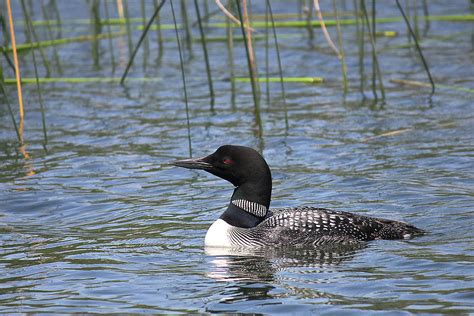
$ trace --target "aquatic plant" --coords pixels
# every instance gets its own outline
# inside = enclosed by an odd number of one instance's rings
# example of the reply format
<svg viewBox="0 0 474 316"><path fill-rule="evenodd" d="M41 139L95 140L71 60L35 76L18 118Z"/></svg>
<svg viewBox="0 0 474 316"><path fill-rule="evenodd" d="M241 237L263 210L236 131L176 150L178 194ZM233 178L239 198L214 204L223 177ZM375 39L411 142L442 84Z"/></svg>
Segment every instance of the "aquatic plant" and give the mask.
<svg viewBox="0 0 474 316"><path fill-rule="evenodd" d="M285 126L288 127L288 121L285 84L319 84L327 82L324 78L316 76L299 76L288 71L292 65L284 65L281 55L285 48L280 45L279 40L299 36L311 39L310 45L329 46L334 54L340 60L342 92L347 95L356 85L348 79L349 68L344 43L350 40L357 43L359 76L358 90L365 99L365 90L371 89L375 100L385 100L387 96L380 64L384 47L378 43L379 36L398 37L398 31L380 29L384 23L405 23L409 42L392 48L414 47L426 72L431 90L435 93L435 82L421 47L422 36L429 30L431 21L474 22L474 14L430 16L427 1L406 0L405 8L397 1L398 14L390 17L378 17L376 1L353 0L352 11L334 0L331 11L321 8L318 0L298 0L295 12L273 12L271 1L267 0L264 5L244 0L229 0L224 4L220 1L211 2L214 6L211 11L207 2L188 2L180 0L178 6L169 8L174 15L171 24L159 17L166 0L142 0L133 4L126 0L102 0L84 1L84 7L90 11L90 19L63 19L57 2L52 0L47 8L43 1L35 6L40 9L34 18L23 0L19 0L23 21L13 20L10 1L6 0L8 19L0 11L0 24L3 35L3 41L0 50L8 68L0 67L3 94L6 99L13 83L16 88L20 121L18 132L23 138L24 114L22 84L35 84L41 113L45 144L47 140L45 102L41 85L54 83L77 84L96 82L125 84L125 80L147 82L159 82L163 78L140 76L128 78L138 52L142 52L143 59L141 63L144 71L148 64L150 46L154 44L157 48L157 68L164 53L164 43L168 41L177 43L186 112L187 125L190 139L189 110L189 94L186 76L186 61L183 55L180 33L184 34L185 53L192 58L193 50L192 42L199 42L206 75L192 80L206 80L209 91L210 108L213 112L216 95L214 83L217 79L213 72L209 53L211 42L226 42L228 65L226 80L230 81L231 103L235 109L237 84L243 83L250 84L258 136L262 135L263 127L261 109L260 83L266 83L266 103L270 105L272 96L271 83L280 84L281 101L285 115ZM62 46L80 42L91 42L91 63L100 68L103 60L108 58L111 68L111 77L84 76L70 77L62 76L63 70L61 55ZM31 66L34 76L24 78L20 76L21 60L18 54L31 54ZM117 60L115 40L123 38L128 48L128 60L120 64ZM67 28L77 26L89 26L90 34L68 35ZM15 24L23 28L26 42L16 43L14 28ZM427 85L416 80L390 79L392 83L420 86ZM259 68L258 58L258 42L264 40L265 60ZM472 89L450 85L438 85L445 90L453 90L471 93ZM282 28L302 28L301 34L282 34ZM350 27L355 27L356 39L349 38L345 30ZM240 48L245 49L245 59L240 59L235 51ZM332 27L335 32L337 45L333 43L329 31ZM153 3L153 14L148 19L146 15L149 5ZM119 78L113 77L117 66L124 74ZM102 41L107 41L106 55L102 54ZM134 37L139 31L141 35L134 46ZM14 77L8 76L3 80L3 73L13 73ZM245 64L245 74L237 67ZM235 29L240 29L240 35L233 34ZM189 139L190 156L192 154L191 143ZM318 38L318 31L325 37ZM275 54L269 53L273 46ZM150 36L155 37L156 41L152 42ZM277 66L272 71L272 62ZM269 59L271 55L275 57L274 61ZM200 14L203 6L205 14ZM196 21L190 21L195 15Z"/></svg>

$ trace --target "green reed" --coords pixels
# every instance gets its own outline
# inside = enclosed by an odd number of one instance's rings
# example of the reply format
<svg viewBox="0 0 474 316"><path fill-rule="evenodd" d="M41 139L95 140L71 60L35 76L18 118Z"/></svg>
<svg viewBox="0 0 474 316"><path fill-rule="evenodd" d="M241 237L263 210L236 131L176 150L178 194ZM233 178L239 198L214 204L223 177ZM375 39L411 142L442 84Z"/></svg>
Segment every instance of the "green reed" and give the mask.
<svg viewBox="0 0 474 316"><path fill-rule="evenodd" d="M284 83L283 70L281 59L280 48L279 49L278 39L275 26L274 24L275 22L273 16L273 12L271 6L270 0L266 0L266 7L268 11L270 19L272 22L272 27L275 47L277 58L279 72L280 78L280 82L282 98L284 108L285 118L285 126L287 130L289 125L288 122L288 117L286 99L285 87ZM267 77L267 78L267 83L271 82L269 77Z"/></svg>
<svg viewBox="0 0 474 316"><path fill-rule="evenodd" d="M412 28L406 15L398 0L396 0L396 3L400 11L400 12L404 19L408 29L410 35L412 36L415 43L416 47L417 50L423 65L429 79L432 88L431 93L434 94L435 90L435 84L430 72L426 59L425 59L420 46L416 35Z"/></svg>
<svg viewBox="0 0 474 316"><path fill-rule="evenodd" d="M307 6L306 23L307 24L306 27L308 34L309 39L312 40L313 40L314 36L313 24L311 22L313 18L313 0L308 0Z"/></svg>
<svg viewBox="0 0 474 316"><path fill-rule="evenodd" d="M132 33L130 17L129 12L128 0L123 0L123 12L125 20L124 20L126 28L127 40L129 58L132 59L133 51L133 46Z"/></svg>
<svg viewBox="0 0 474 316"><path fill-rule="evenodd" d="M40 54L43 51L42 48L52 46L69 44L69 43L89 41L116 37L124 35L124 33L116 32L117 33L105 34L100 34L96 36L94 35L84 35L75 37L65 38L50 40L40 41L22 44L17 46L17 51L22 52L20 51L25 51L38 48L40 50ZM9 47L5 45L2 47L0 47L0 52L4 53L6 52L10 52L13 50ZM31 33L34 34L34 26ZM49 77L49 71L48 74Z"/></svg>
<svg viewBox="0 0 474 316"><path fill-rule="evenodd" d="M170 0L170 4L172 13L173 21L175 25L175 31L176 39L178 47L181 71L183 87L185 105L186 113L186 117L188 137L188 141L189 157L192 157L192 147L190 127L189 109L188 100L188 96L187 91L186 82L182 52L177 25L175 12L173 4L173 0Z"/></svg>
<svg viewBox="0 0 474 316"><path fill-rule="evenodd" d="M413 4L414 12L413 17L414 33L416 38L418 38L420 37L419 28L419 24L418 19L419 21L418 15L418 11L417 0L413 0Z"/></svg>
<svg viewBox="0 0 474 316"><path fill-rule="evenodd" d="M145 36L143 44L143 69L145 70L148 61L149 51L149 40L147 36ZM145 31L147 25L146 21L146 7L145 0L141 0L140 4L142 19L143 19L143 23L142 25Z"/></svg>
<svg viewBox="0 0 474 316"><path fill-rule="evenodd" d="M55 84L59 83L66 84L93 84L97 83L104 84L120 83L122 78L120 77L59 77L37 78L22 77L21 80L22 84L36 84L37 79L41 84ZM153 83L163 81L163 78L159 77L134 77L126 79L128 81L144 83ZM12 78L4 78L4 84L9 85L16 84L16 79Z"/></svg>
<svg viewBox="0 0 474 316"><path fill-rule="evenodd" d="M372 30L364 0L360 0L360 7L364 16L370 43L372 51L372 65L373 69L372 84L372 89L375 99L378 98L376 90L376 79L378 75L379 88L382 96L382 100L385 100L385 92L383 82L379 65L377 53L375 43L375 38L374 34Z"/></svg>
<svg viewBox="0 0 474 316"><path fill-rule="evenodd" d="M59 57L59 53L55 47L52 47L53 55L54 60L59 74L62 74L63 72L61 64ZM41 6L42 12L43 15L46 20L49 20L49 10L46 8L44 3L42 2ZM47 25L46 28L47 34L50 40L54 40L53 32L51 26L52 25Z"/></svg>
<svg viewBox="0 0 474 316"><path fill-rule="evenodd" d="M199 41L202 46L211 103L211 110L214 110L215 94L209 52L211 42L226 41L228 58L228 71L231 88L231 103L235 109L236 82L243 82L251 84L255 115L255 121L261 136L262 130L259 83L265 82L267 104L271 102L271 83L279 83L281 87L281 97L285 111L285 124L288 128L288 119L285 88L286 83L300 83L313 84L323 82L323 78L315 77L285 77L284 72L288 73L282 64L278 37L284 38L284 34L277 35L276 28L301 28L300 36L313 37L313 28L322 26L320 21L312 21L313 9L312 0L298 0L299 4L308 3L309 13L304 17L301 10L296 14L273 14L270 0L266 0L264 16L255 15L258 20L247 23L245 13L242 15L241 1L228 0L228 7L233 3L235 13L241 22L240 26L232 24L227 19L222 23L217 23L210 19L221 11L216 10L209 12L207 0L204 5L205 16L201 16L203 3L195 0L194 3L197 19L195 23L190 23L188 1L180 0L181 24L177 23L174 8L172 2L173 23L162 23L159 17L160 11L165 1L154 0L154 13L152 18L146 19L146 0L133 3L140 6L139 17L131 17L128 5L132 3L124 0L124 15L118 18L111 18L109 14L108 1L104 1L105 17L102 17L99 6L100 0L87 0L91 16L89 20L76 19L68 20L61 19L56 0L50 0L49 12L42 1L43 21L33 21L25 5L25 0L21 0L27 42L17 46L17 50L32 54L35 78L22 78L22 82L35 84L41 109L45 142L47 142L46 123L41 84L57 82L72 84L99 82L104 83L125 82L139 48L143 46L143 67L147 66L150 44L147 34L151 29L156 30L158 45L158 60L164 54L164 41L176 41L178 45L186 111L190 157L192 155L187 85L184 69L183 53L178 30L182 28L189 54L192 54L192 41ZM343 43L344 27L354 25L357 36L359 72L360 78L360 91L364 96L364 90L370 86L376 100L381 93L381 98L385 100L385 91L379 61L377 47L377 36L393 36L393 32L385 33L380 30L380 23L405 22L410 42L415 45L434 93L435 85L419 43L421 33L418 24L425 22L424 34L428 28L430 21L451 21L470 22L474 21L474 14L429 16L427 0L423 0L423 15L419 16L417 6L417 0L412 0L410 15L396 2L402 16L385 18L377 17L376 1L372 0L370 17L364 0L354 0L354 12L349 14L333 0L334 12L324 16L334 15L334 19L325 19L325 26L336 28L339 49L342 57L341 69L344 93L348 92L349 88L346 59ZM52 47L48 52L52 53L51 62L43 47L63 45L74 42L91 41L93 56L92 60L95 66L100 66L99 53L100 40L108 38L108 49L114 74L116 62L112 37L126 35L129 48L129 60L122 78L109 77L99 78L38 78L43 66L47 77L51 77L51 70L56 64L59 74L62 70L59 52L61 48ZM251 41L265 40L265 75L259 78L257 65L250 57L252 46ZM234 54L234 44L239 41L244 41L248 70L248 77L242 78L236 76L236 66L239 62ZM61 37L65 26L81 25L90 24L91 34L73 37ZM0 11L0 22L4 39L0 50L9 66L15 68L9 56L11 50L3 16ZM272 73L270 56L272 32L278 67L278 74ZM205 26L212 28L225 28L225 36L221 34L211 36L205 33ZM366 69L365 59L369 49L365 47L368 39L371 49L372 69ZM133 47L132 34L133 30L143 30L137 45ZM246 27L251 27L255 29L264 28L264 32L252 34L250 42ZM156 81L162 78L128 78L135 81ZM119 25L125 31L112 33L113 25ZM198 29L200 36L193 39L192 32L195 25ZM38 40L42 26L47 40ZM173 30L177 38L166 36L166 30ZM2 80L2 87L16 81L11 79ZM453 90L466 91L464 87L444 86ZM239 26L242 36L235 36L233 32ZM102 33L102 26L107 26L107 32ZM403 84L417 85L411 81L407 81ZM276 22L276 17L286 20ZM298 15L300 20L291 21ZM224 18L220 13L218 19Z"/></svg>
<svg viewBox="0 0 474 316"><path fill-rule="evenodd" d="M36 86L38 97L38 101L40 105L40 109L41 115L42 125L44 141L43 145L46 151L46 146L48 142L48 138L46 125L46 121L45 108L44 106L42 90L40 86L38 70L36 55L34 49L30 48L31 52L34 69ZM21 0L22 9L25 17L27 17L26 22L26 31L29 38L32 38L33 30L29 13L24 3L24 0ZM31 41L29 45L34 45ZM59 12L58 15L59 17Z"/></svg>
<svg viewBox="0 0 474 316"><path fill-rule="evenodd" d="M466 13L468 14L456 15L439 15L427 16L422 19L428 21L453 22L474 22L474 14ZM143 18L111 18L107 20L102 18L101 23L104 25L108 24L115 25L125 25L131 23L143 23ZM289 20L287 21L275 21L275 27L280 28L307 28L308 22L304 20ZM394 23L403 21L403 18L399 17L379 17L375 19L377 24ZM90 19L70 19L62 22L68 22L68 25L86 25L90 23ZM53 20L37 20L31 22L35 26L45 26L49 25L53 26L57 26L57 22ZM266 23L265 21L253 21L250 26L255 29L260 28L271 27L270 23ZM356 25L356 18L345 18L340 21L341 25ZM220 28L226 28L226 22L214 22L207 25L205 27ZM165 23L160 26L162 30L174 30L174 24L167 24ZM336 21L333 19L325 19L325 26L336 26ZM320 22L316 20L309 22L314 27L320 27ZM177 23L179 29L183 28L182 24ZM235 28L239 28L239 25L231 25ZM152 27L152 30L156 30L158 27ZM292 15L285 14L284 16L290 16Z"/></svg>
<svg viewBox="0 0 474 316"><path fill-rule="evenodd" d="M4 83L2 79L0 79L0 89L2 93L10 115L17 137L18 141L21 147L23 144L23 139L19 128L16 122L15 116L13 112L11 104L8 97L7 92L5 88Z"/></svg>
<svg viewBox="0 0 474 316"><path fill-rule="evenodd" d="M180 0L180 10L185 32L185 35L186 45L189 51L191 51L192 47L192 34L191 27L189 21L187 10L186 0Z"/></svg>
<svg viewBox="0 0 474 316"><path fill-rule="evenodd" d="M112 34L111 25L107 23L106 28L107 26L108 44L111 60L112 70L112 74L116 73L115 72L116 64L115 60L114 47L112 39ZM104 8L106 19L110 19L108 4L107 5L108 1L103 1L104 5Z"/></svg>
<svg viewBox="0 0 474 316"><path fill-rule="evenodd" d="M92 0L90 3L90 8L91 20L90 27L91 29L92 43L91 47L92 51L93 65L94 69L99 69L100 67L99 40L98 42L97 37L101 32L101 27L99 5L100 4L98 0Z"/></svg>
<svg viewBox="0 0 474 316"><path fill-rule="evenodd" d="M365 67L364 58L365 40L364 42L365 34L365 23L360 21L360 17L358 4L358 0L354 0L354 7L356 19L356 37L358 45L358 55L359 75L360 81L359 90L364 99L366 94L364 94L365 88Z"/></svg>
<svg viewBox="0 0 474 316"><path fill-rule="evenodd" d="M234 42L233 29L230 24L230 22L227 18L226 22L227 26L226 31L226 36L227 40L226 40L228 56L228 60L229 72L231 88L231 104L233 109L235 109L235 98L236 98L234 77L235 77L234 54L233 49L234 51ZM233 3L233 1L232 0L228 0L227 2L229 7L231 7Z"/></svg>
<svg viewBox="0 0 474 316"><path fill-rule="evenodd" d="M270 75L269 60L269 28L265 28L265 36L264 34L265 40L265 72L267 80L266 81L266 90L265 88L266 94L266 101L268 105L270 102L270 83L268 79ZM267 22L268 24L269 18L269 14L268 3L266 3L265 14L265 22Z"/></svg>
<svg viewBox="0 0 474 316"><path fill-rule="evenodd" d="M156 23L157 38L158 44L158 54L157 61L160 61L163 55L164 50L162 33L160 17L159 12L159 10L158 9L158 13L155 19ZM158 0L154 0L154 5L155 11L158 6L159 8Z"/></svg>
<svg viewBox="0 0 474 316"><path fill-rule="evenodd" d="M372 50L372 84L375 90L377 75L377 69L378 61L377 52L375 48L376 46L376 35L375 37L377 24L375 18L376 20L376 0L371 0L372 8L372 12L371 10L372 15L371 19L372 23L372 29L368 28L370 38L373 43ZM379 77L381 82L383 82L382 81L381 77ZM384 99L384 96L381 98ZM369 23L368 20L367 23Z"/></svg>
<svg viewBox="0 0 474 316"><path fill-rule="evenodd" d="M424 23L424 27L423 32L424 36L426 36L430 28L430 25L429 12L427 0L423 0L423 11Z"/></svg>
<svg viewBox="0 0 474 316"><path fill-rule="evenodd" d="M344 48L343 43L342 33L339 19L337 5L336 0L333 0L333 6L335 14L336 20L336 28L337 32L338 48L340 53L341 59L341 69L343 80L343 88L344 94L345 96L348 92L348 88L347 69L346 60Z"/></svg>
<svg viewBox="0 0 474 316"><path fill-rule="evenodd" d="M8 65L13 72L15 71L15 67L13 62L10 57L7 53L8 51L12 50L9 46L10 40L9 35L9 31L6 25L5 19L1 11L0 14L0 25L2 30L3 38L3 47L0 47L0 51L1 51Z"/></svg>
<svg viewBox="0 0 474 316"><path fill-rule="evenodd" d="M196 14L197 16L201 40L205 63L209 89L210 96L211 102L211 109L213 112L214 108L214 104L215 100L213 84L211 71L208 53L205 33L203 29L200 12L199 5L197 0L194 0Z"/></svg>
<svg viewBox="0 0 474 316"><path fill-rule="evenodd" d="M155 11L150 19L146 25L145 29L142 33L140 38L135 48L132 53L128 62L125 70L120 81L120 84L123 84L133 63L135 57L142 43L146 37L151 27L154 20L158 15L159 12L163 6L166 0L162 0L159 6L157 7L156 7Z"/></svg>

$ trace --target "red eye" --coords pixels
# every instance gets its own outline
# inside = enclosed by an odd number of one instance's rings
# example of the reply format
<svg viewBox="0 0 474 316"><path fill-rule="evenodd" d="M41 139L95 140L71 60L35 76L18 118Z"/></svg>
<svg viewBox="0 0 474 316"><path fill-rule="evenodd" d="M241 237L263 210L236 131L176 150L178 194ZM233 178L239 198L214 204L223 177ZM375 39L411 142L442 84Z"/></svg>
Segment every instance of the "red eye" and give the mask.
<svg viewBox="0 0 474 316"><path fill-rule="evenodd" d="M233 161L229 158L224 158L223 161L223 163L227 165L232 163Z"/></svg>

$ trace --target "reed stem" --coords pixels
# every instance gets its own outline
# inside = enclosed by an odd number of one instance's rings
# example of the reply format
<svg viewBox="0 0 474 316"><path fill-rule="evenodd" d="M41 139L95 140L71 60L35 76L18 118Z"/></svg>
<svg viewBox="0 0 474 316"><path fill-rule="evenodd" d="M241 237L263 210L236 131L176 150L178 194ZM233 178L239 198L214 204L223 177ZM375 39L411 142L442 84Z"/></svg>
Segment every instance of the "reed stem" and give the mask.
<svg viewBox="0 0 474 316"><path fill-rule="evenodd" d="M38 70L36 57L34 49L31 49L32 56L35 75L36 86L38 95L38 99L40 106L41 117L42 121L42 125L44 140L43 144L46 151L46 146L48 142L46 123L45 109L43 100L42 91L40 86ZM32 37L32 33L33 27L30 19L28 18L26 21L26 29L27 33L30 38ZM25 5L24 4L24 0L21 1L25 16L28 17L30 16ZM32 45L31 41L29 45Z"/></svg>
<svg viewBox="0 0 474 316"><path fill-rule="evenodd" d="M285 87L284 83L283 70L281 59L280 49L279 48L278 39L275 26L270 0L267 0L267 6L270 17L270 19L272 22L272 27L274 39L278 65L280 77L280 80L282 99L284 107L285 117L285 126L287 130L289 126L286 99ZM267 80L268 84L270 82L270 78L268 77L267 76Z"/></svg>
<svg viewBox="0 0 474 316"><path fill-rule="evenodd" d="M186 113L187 128L188 136L188 142L189 156L192 157L192 148L190 127L189 110L188 100L185 75L184 66L181 47L179 36L176 20L175 11L174 12L173 0L170 0L171 9L172 11L173 21L175 25L175 31L179 54L180 64L183 85L184 97Z"/></svg>
<svg viewBox="0 0 474 316"><path fill-rule="evenodd" d="M144 45L143 54L143 69L145 70L147 65L149 53L149 41L148 37L145 37L143 45ZM141 0L141 12L143 20L143 24L142 25L145 30L147 25L146 21L146 7L145 0Z"/></svg>
<svg viewBox="0 0 474 316"><path fill-rule="evenodd" d="M295 83L316 84L323 83L324 79L321 77L267 77L256 78L256 80L260 82L264 82L268 81L271 83L279 83L283 82L288 83ZM251 79L247 77L235 77L233 81L238 82L246 83L251 82Z"/></svg>
<svg viewBox="0 0 474 316"><path fill-rule="evenodd" d="M135 57L141 44L146 36L154 20L158 14L160 10L164 4L166 0L162 0L160 4L155 10L155 11L150 19L141 35L141 36L134 50L126 67L124 74L123 74L121 79L120 84L123 84L128 74L129 70L133 63Z"/></svg>
<svg viewBox="0 0 474 316"><path fill-rule="evenodd" d="M62 23L60 15L60 12L56 0L50 0L50 3L54 9L55 16L57 25L58 25L57 32L58 32L57 36L60 37L62 37Z"/></svg>
<svg viewBox="0 0 474 316"><path fill-rule="evenodd" d="M127 40L128 48L129 58L132 59L133 49L132 33L131 26L128 4L128 0L121 0L120 2L120 6L124 12L120 13L123 14L125 18L126 28Z"/></svg>
<svg viewBox="0 0 474 316"><path fill-rule="evenodd" d="M187 0L181 0L180 3L180 9L185 31L185 36L187 48L190 50L192 49L192 33L187 12L186 1Z"/></svg>
<svg viewBox="0 0 474 316"><path fill-rule="evenodd" d="M412 36L416 46L416 48L422 61L424 67L430 82L431 86L431 93L434 94L435 92L435 84L430 72L429 67L425 59L418 41L416 36L410 25L409 21L403 10L399 2L399 0L396 0L396 3L407 25L407 27L411 36Z"/></svg>
<svg viewBox="0 0 474 316"><path fill-rule="evenodd" d="M269 62L269 28L265 28L265 75L267 79L266 82L266 90L265 88L266 96L266 100L267 104L270 104L270 86L269 81L268 79L270 75ZM265 22L268 23L269 19L269 15L268 2L266 2L265 17Z"/></svg>
<svg viewBox="0 0 474 316"><path fill-rule="evenodd" d="M116 64L115 61L115 57L112 39L112 33L110 24L107 24L107 30L109 49L111 55L112 73L113 75L115 72L115 68ZM107 5L107 0L104 1L104 6L106 18L107 20L110 19L109 12L108 3Z"/></svg>
<svg viewBox="0 0 474 316"><path fill-rule="evenodd" d="M59 73L60 74L64 73L63 72L59 57L59 55L55 47L52 48L53 53L53 57L56 64L57 69ZM52 25L47 25L46 28L49 39L52 40L54 39L53 32L51 26ZM45 18L45 19L49 19L49 13L43 2L42 3L41 7L42 9L42 13Z"/></svg>
<svg viewBox="0 0 474 316"><path fill-rule="evenodd" d="M249 25L245 22L243 18L241 9L240 0L235 1L239 17L241 30L244 39L249 75L251 83L254 106L256 121L258 128L259 136L263 135L262 134L262 124L261 120L260 113L259 99L257 93L257 83L255 71L254 71L252 55L251 51L251 47L249 47L249 41L247 37L247 31L250 32L249 30L244 27ZM244 5L246 4L245 0L244 1Z"/></svg>
<svg viewBox="0 0 474 316"><path fill-rule="evenodd" d="M38 48L41 53L43 47L58 45L69 44L67 43L77 42L88 41L96 39L102 39L110 37L123 36L125 33L116 32L118 33L106 34L101 34L97 36L86 35L68 38L63 38L59 39L34 42L23 44L17 45L16 49L19 52L26 50L34 49ZM0 47L0 52L4 53L12 51L12 49L7 47ZM33 29L33 35L34 33L34 27ZM49 77L49 71L48 74Z"/></svg>
<svg viewBox="0 0 474 316"><path fill-rule="evenodd" d="M201 40L204 57L208 82L209 90L211 101L211 111L215 110L214 109L214 105L215 99L213 84L211 71L208 53L207 48L206 39L202 24L200 12L199 5L197 0L194 0L195 8L198 21L199 29L201 37Z"/></svg>
<svg viewBox="0 0 474 316"><path fill-rule="evenodd" d="M430 21L451 22L474 22L474 14L462 14L460 15L435 15L426 17L426 19ZM296 20L291 20L287 21L275 21L275 26L278 28L306 28L308 24L306 21ZM123 18L112 18L108 20L100 20L103 25L107 24L116 25L124 25L128 23L143 23L143 18L131 18L127 19ZM380 17L376 19L376 23L380 24L385 23L394 23L402 21L404 20L400 17ZM31 22L35 26L57 25L56 21L48 20L36 20ZM67 21L69 25L82 25L90 23L89 19L71 19ZM271 25L264 22L266 21L255 21L251 23L252 28L260 28L271 27ZM356 21L355 18L349 18L340 20L341 25L355 25ZM217 28L226 28L226 22L217 22L215 23L210 23L206 26ZM323 21L327 27L336 25L336 21L332 19L327 19ZM161 24L162 29L174 30L174 25L172 24ZM315 20L310 23L314 27L320 27L320 21ZM239 22L231 27L240 27ZM178 28L182 28L182 25L178 23Z"/></svg>
<svg viewBox="0 0 474 316"><path fill-rule="evenodd" d="M311 23L312 18L313 14L313 0L308 0L307 11L306 17L307 27L306 26L307 30L309 39L312 40L314 39L314 33L313 26Z"/></svg>
<svg viewBox="0 0 474 316"><path fill-rule="evenodd" d="M5 51L12 50L8 48L9 46L9 39L8 35L9 31L7 30L7 26L5 22L5 18L0 11L0 24L2 28L3 40L3 42L4 48L0 47L0 50L5 58L9 66L12 70L14 73L15 71L15 67L13 62Z"/></svg>
<svg viewBox="0 0 474 316"><path fill-rule="evenodd" d="M93 0L90 4L91 16L90 23L92 36L91 34L92 39L93 37L92 44L92 54L94 66L94 69L99 69L100 65L99 43L97 37L101 32L100 14L99 7L100 4L98 0Z"/></svg>
<svg viewBox="0 0 474 316"><path fill-rule="evenodd" d="M20 1L25 21L31 25L30 32L26 33L29 34L30 41L30 48L32 45L32 40L34 40L34 42L39 42L38 37L37 35L34 27L32 27L33 22L24 2L24 0ZM46 77L49 77L51 73L51 66L49 61L47 58L43 48L40 45L39 49L41 58L46 71ZM21 51L21 46L25 46L26 48L26 45L18 45L17 47L17 51Z"/></svg>
<svg viewBox="0 0 474 316"><path fill-rule="evenodd" d="M382 78L378 60L375 43L374 39L374 35L372 32L371 27L368 16L364 0L361 0L361 9L363 13L365 20L372 50L373 63L375 68L375 72L379 79L379 86L382 96L382 100L385 100L385 92ZM376 88L375 81L373 81L372 89L373 89L374 96L377 100L378 97L376 92Z"/></svg>
<svg viewBox="0 0 474 316"><path fill-rule="evenodd" d="M24 119L24 109L23 104L22 89L20 77L20 71L17 52L16 48L16 44L14 26L11 7L11 0L6 0L10 31L10 36L13 52L15 71L15 77L17 81L17 89L18 99L19 111L21 126ZM19 130L22 132L22 129ZM22 135L22 133L19 134Z"/></svg>
<svg viewBox="0 0 474 316"><path fill-rule="evenodd" d="M365 52L364 53L365 45L365 26L364 22L360 23L360 17L358 4L358 0L354 0L354 7L356 18L356 34L358 45L358 51L359 59L358 57L360 83L359 90L364 99L366 94L364 93L365 87L365 60L364 56Z"/></svg>
<svg viewBox="0 0 474 316"><path fill-rule="evenodd" d="M375 91L377 74L376 67L376 63L377 53L375 49L376 45L376 35L375 37L376 29L376 21L375 23L376 15L376 4L375 0L371 0L372 8L372 16L371 20L372 24L372 30L368 29L371 40L374 44L372 51L372 82L373 88Z"/></svg>
<svg viewBox="0 0 474 316"><path fill-rule="evenodd" d="M413 17L414 29L414 33L416 38L420 38L419 28L418 21L418 13L417 0L413 0L413 6L414 12Z"/></svg>
<svg viewBox="0 0 474 316"><path fill-rule="evenodd" d="M230 24L230 20L226 18L227 29L226 27L227 42L226 40L227 45L228 55L229 71L231 87L231 104L233 109L235 109L235 84L234 80L233 80L235 76L234 55L233 50L234 50L233 39L233 29ZM228 0L228 6L231 7L232 5L232 0Z"/></svg>
<svg viewBox="0 0 474 316"><path fill-rule="evenodd" d="M341 59L341 56L339 51L335 45L334 44L330 36L328 30L327 32L326 24L323 18L319 4L319 0L313 0L316 13L320 23L320 26L323 32L323 34L327 42L336 54L339 59ZM337 26L337 21L336 24Z"/></svg>
<svg viewBox="0 0 474 316"><path fill-rule="evenodd" d="M253 48L252 34L253 30L251 29L250 28L250 21L249 6L247 0L242 0L243 6L243 21L242 21L245 27L245 31L247 39L247 44L249 56L251 63L251 68L252 66L254 76L256 77L258 76L256 62L254 47ZM259 92L260 88L258 84L256 86L256 91Z"/></svg>
<svg viewBox="0 0 474 316"><path fill-rule="evenodd" d="M430 23L428 5L427 0L423 0L423 5L424 23L424 28L423 33L425 37L427 35L430 28Z"/></svg>
<svg viewBox="0 0 474 316"><path fill-rule="evenodd" d="M412 86L419 87L423 87L432 88L431 84L423 82L411 80L395 79L391 79L390 81L394 83ZM436 87L439 88L449 90L464 92L474 94L474 89L463 87L452 86L452 85L437 84Z"/></svg>
<svg viewBox="0 0 474 316"><path fill-rule="evenodd" d="M333 0L333 5L335 14L336 22L337 37L340 55L341 57L341 68L343 79L343 87L344 94L345 96L348 92L348 86L347 71L347 67L345 58L345 54L343 45L343 41L341 29L339 21L337 6L336 0Z"/></svg>
<svg viewBox="0 0 474 316"><path fill-rule="evenodd" d="M58 83L71 84L84 84L99 83L103 84L114 83L120 83L122 77L48 77L46 78L38 78L39 83L44 84L54 84ZM149 78L151 77L133 77L128 79L128 81L137 82L156 82L164 80L160 77ZM21 77L22 84L36 84L36 78ZM12 78L4 78L4 85L16 84L16 79Z"/></svg>
<svg viewBox="0 0 474 316"><path fill-rule="evenodd" d="M163 40L161 27L161 23L159 15L159 12L158 14L155 20L156 20L157 39L158 41L158 61L162 59L164 49L163 48ZM158 4L158 0L155 0L154 3L155 8L159 6Z"/></svg>
<svg viewBox="0 0 474 316"><path fill-rule="evenodd" d="M18 126L16 122L15 116L13 112L12 107L10 103L9 99L7 95L5 87L1 79L0 81L0 89L3 95L4 95L5 101L7 105L8 110L13 123L14 127L20 146L23 145L23 138Z"/></svg>

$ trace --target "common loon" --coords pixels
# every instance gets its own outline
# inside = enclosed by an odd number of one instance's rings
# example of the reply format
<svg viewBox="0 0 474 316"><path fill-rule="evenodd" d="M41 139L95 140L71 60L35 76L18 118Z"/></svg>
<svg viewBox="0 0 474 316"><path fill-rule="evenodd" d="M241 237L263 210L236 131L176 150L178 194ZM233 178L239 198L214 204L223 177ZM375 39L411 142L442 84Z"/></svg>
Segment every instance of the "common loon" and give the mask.
<svg viewBox="0 0 474 316"><path fill-rule="evenodd" d="M338 244L349 245L377 239L407 239L424 233L424 231L403 222L363 216L346 212L307 206L288 208L269 209L271 199L272 181L270 170L266 162L258 152L249 147L229 145L223 145L210 155L200 158L179 160L171 163L176 166L192 169L201 169L228 181L233 184L235 188L229 204L223 214L211 225L206 234L205 241L205 247L242 247L249 248L271 246L281 247L288 246L313 246Z"/></svg>

